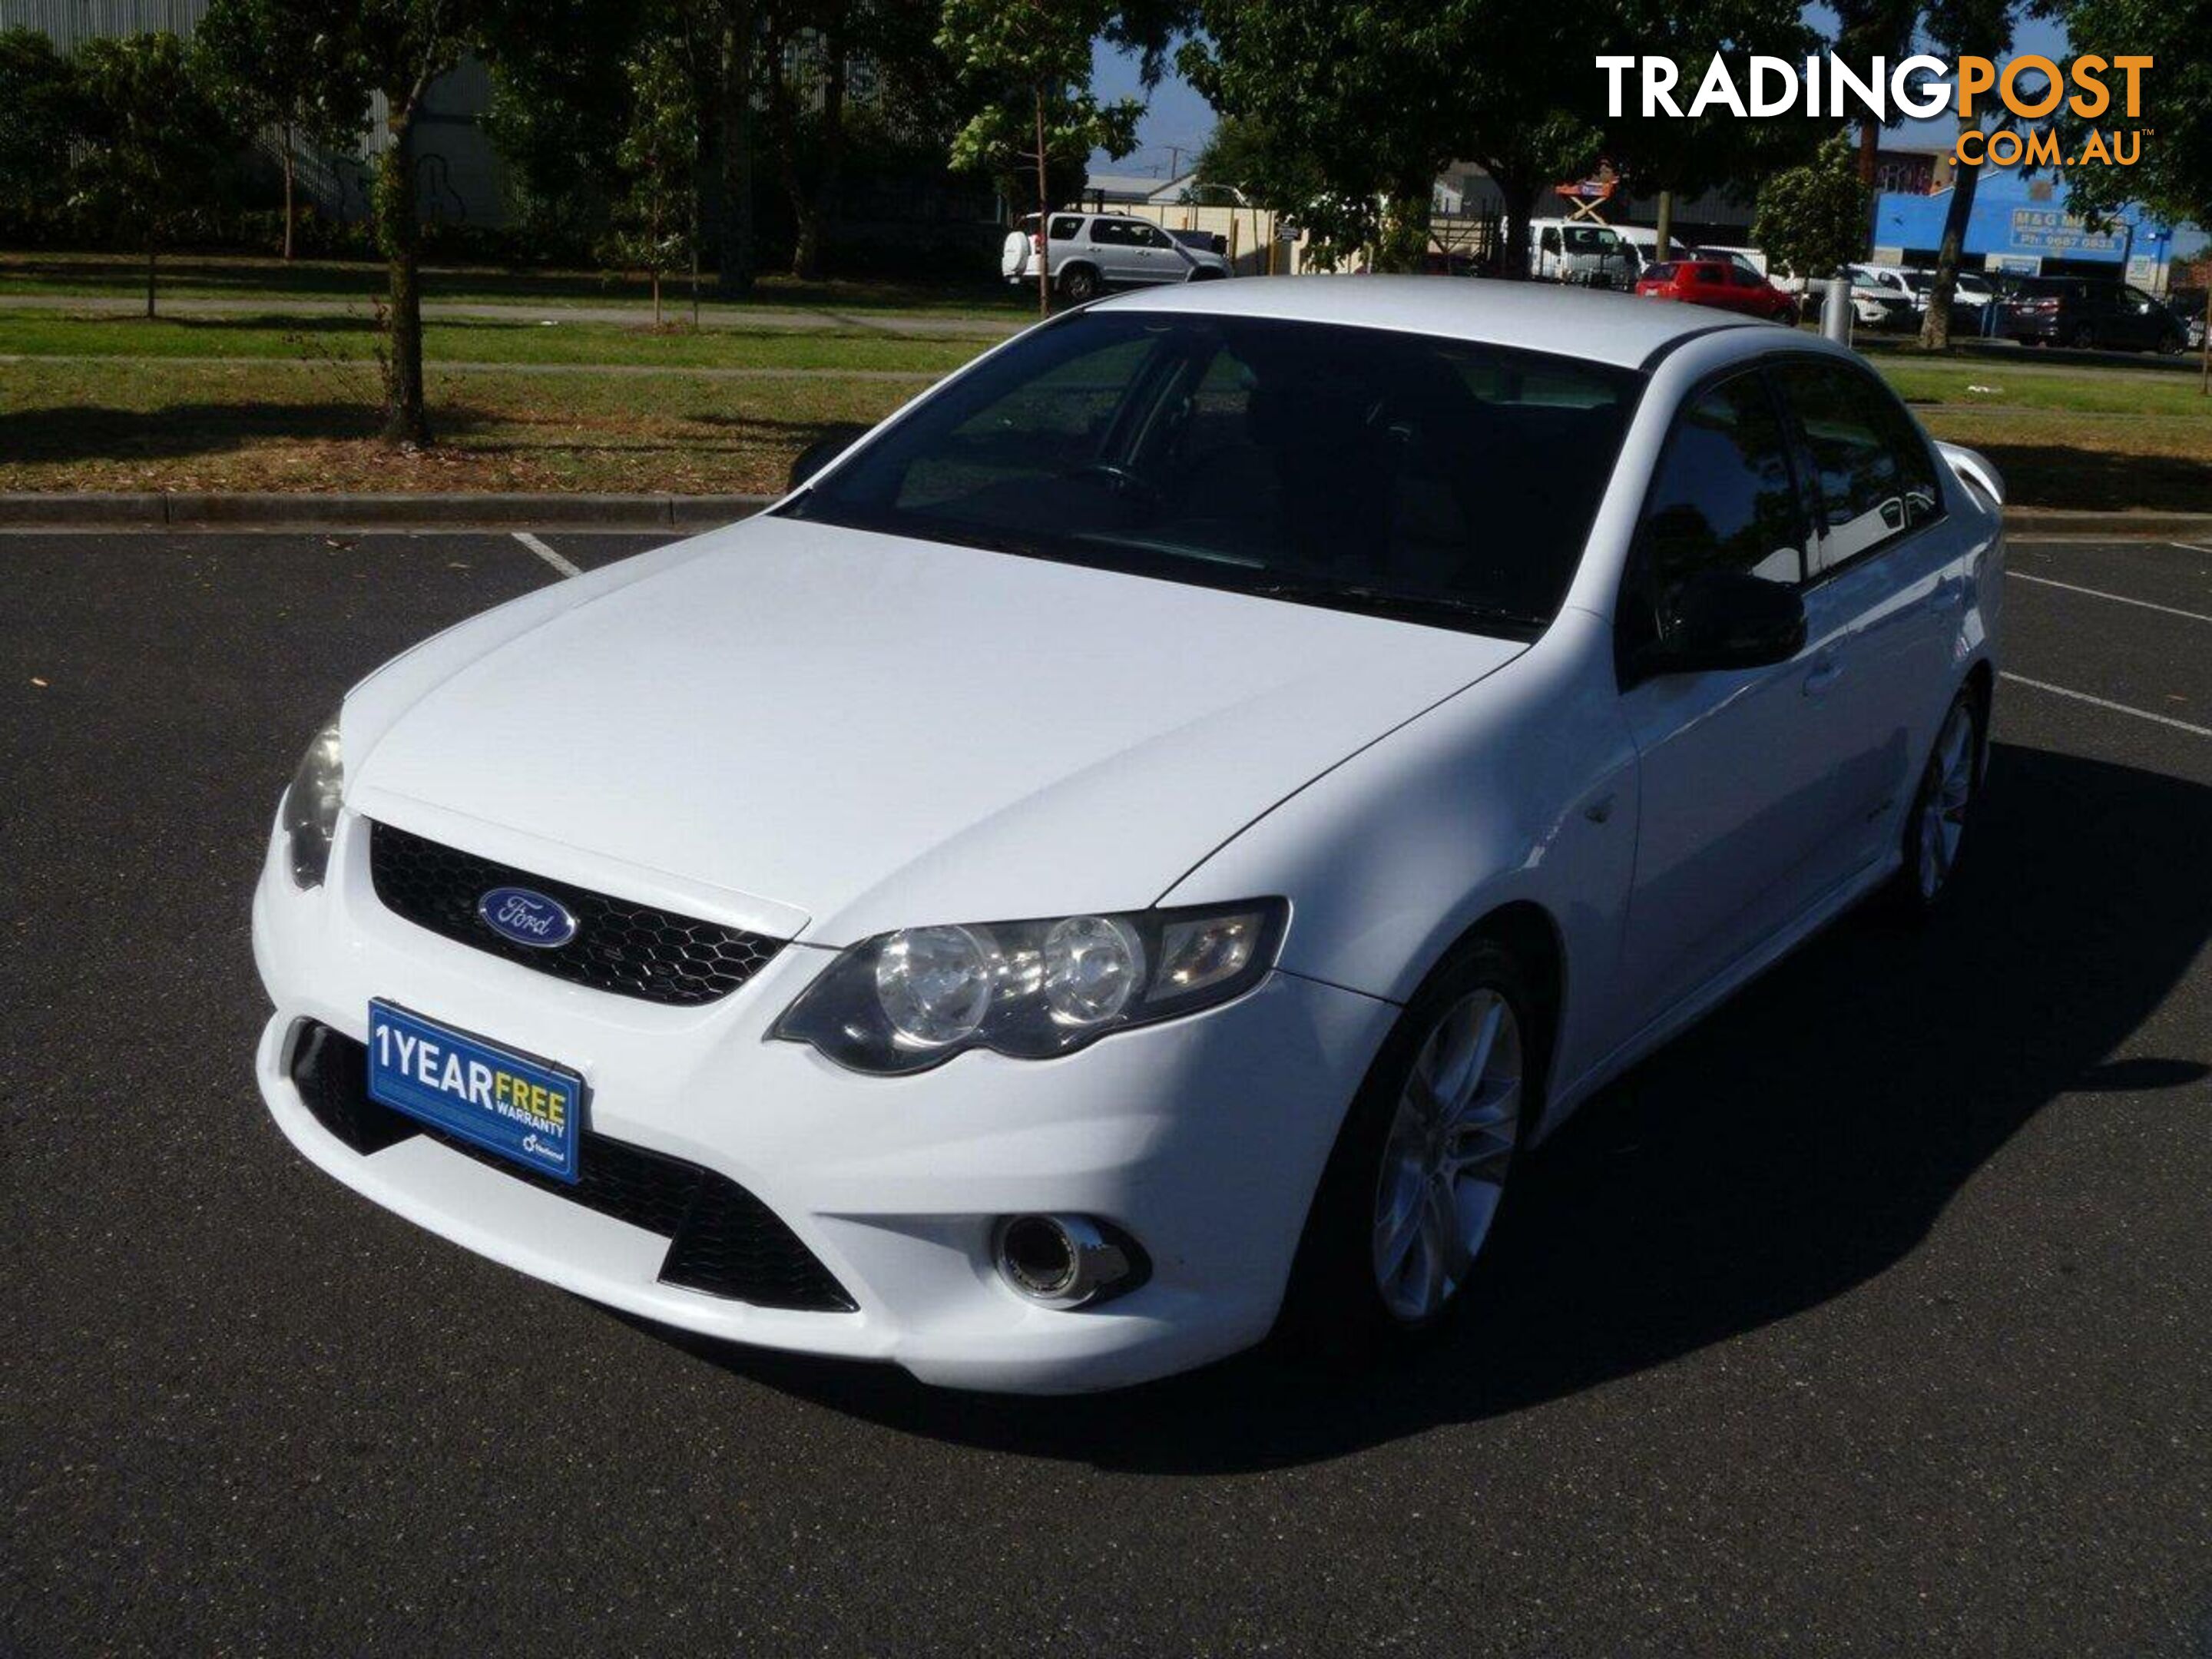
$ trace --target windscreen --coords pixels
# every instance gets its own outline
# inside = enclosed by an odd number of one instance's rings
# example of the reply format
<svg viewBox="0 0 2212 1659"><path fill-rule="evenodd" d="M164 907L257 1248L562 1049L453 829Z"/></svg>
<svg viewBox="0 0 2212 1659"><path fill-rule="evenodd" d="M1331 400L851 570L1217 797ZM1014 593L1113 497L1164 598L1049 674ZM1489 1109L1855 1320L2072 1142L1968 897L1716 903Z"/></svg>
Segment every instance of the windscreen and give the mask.
<svg viewBox="0 0 2212 1659"><path fill-rule="evenodd" d="M794 517L1521 637L1541 630L1564 599L1642 384L1641 375L1586 362L1407 333L1270 319L1106 311L1071 316L1005 349L903 417L782 510Z"/></svg>

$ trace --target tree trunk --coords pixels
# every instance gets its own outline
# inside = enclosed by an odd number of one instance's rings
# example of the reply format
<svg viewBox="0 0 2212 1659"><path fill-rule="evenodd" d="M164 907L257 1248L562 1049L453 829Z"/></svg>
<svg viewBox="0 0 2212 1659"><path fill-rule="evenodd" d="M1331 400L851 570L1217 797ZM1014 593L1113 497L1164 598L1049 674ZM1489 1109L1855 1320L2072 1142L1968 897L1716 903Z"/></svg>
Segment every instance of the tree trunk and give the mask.
<svg viewBox="0 0 2212 1659"><path fill-rule="evenodd" d="M823 268L822 246L826 228L838 216L845 140L844 115L849 74L848 8L840 5L829 19L825 44L826 58L821 120L819 169L799 247L794 253L795 273L810 279L820 276Z"/></svg>
<svg viewBox="0 0 2212 1659"><path fill-rule="evenodd" d="M1501 172L1493 164L1488 167L1503 198L1505 222L1505 246L1502 276L1512 280L1527 280L1530 273L1529 244L1530 234L1529 223L1540 187L1535 184Z"/></svg>
<svg viewBox="0 0 2212 1659"><path fill-rule="evenodd" d="M283 225L281 257L286 262L291 261L294 257L295 168L292 127L288 123L282 127L283 198Z"/></svg>
<svg viewBox="0 0 2212 1659"><path fill-rule="evenodd" d="M1038 295L1040 316L1050 313L1050 218L1048 145L1046 137L1043 89L1041 85L1034 88L1036 161L1038 204L1038 222L1036 242L1038 253Z"/></svg>
<svg viewBox="0 0 2212 1659"><path fill-rule="evenodd" d="M724 0L720 88L722 206L716 291L723 298L743 298L750 294L755 281L752 193L753 64L757 46L757 0Z"/></svg>
<svg viewBox="0 0 2212 1659"><path fill-rule="evenodd" d="M1922 346L1930 350L1948 350L1950 331L1950 310L1964 240L1978 187L1980 168L1960 164L1955 172L1951 198L1948 205L1932 289L1929 294L1921 335ZM1971 119L1960 122L1960 131L1978 129L1979 122Z"/></svg>
<svg viewBox="0 0 2212 1659"><path fill-rule="evenodd" d="M1674 197L1672 190L1662 190L1658 193L1654 262L1666 262L1672 258L1670 249L1674 220Z"/></svg>
<svg viewBox="0 0 2212 1659"><path fill-rule="evenodd" d="M388 265L388 348L383 438L394 447L428 447L432 441L424 393L419 281L420 225L415 189L412 143L415 112L411 105L392 100L391 141L379 157L375 197L379 235Z"/></svg>
<svg viewBox="0 0 2212 1659"><path fill-rule="evenodd" d="M149 240L146 250L146 278L145 317L152 320L156 315L156 270L157 251L155 244Z"/></svg>
<svg viewBox="0 0 2212 1659"><path fill-rule="evenodd" d="M1862 120L1859 135L1856 166L1858 181L1870 190L1874 187L1876 174L1881 128L1872 117Z"/></svg>
<svg viewBox="0 0 2212 1659"><path fill-rule="evenodd" d="M799 152L799 112L785 68L792 38L784 30L785 15L772 11L763 49L768 125L781 185L793 213L794 233L792 272L794 276L811 277L818 237L815 201L800 172Z"/></svg>
<svg viewBox="0 0 2212 1659"><path fill-rule="evenodd" d="M2204 343L2200 354L2200 395L2212 395L2212 285L2208 285L2205 307L2205 328Z"/></svg>

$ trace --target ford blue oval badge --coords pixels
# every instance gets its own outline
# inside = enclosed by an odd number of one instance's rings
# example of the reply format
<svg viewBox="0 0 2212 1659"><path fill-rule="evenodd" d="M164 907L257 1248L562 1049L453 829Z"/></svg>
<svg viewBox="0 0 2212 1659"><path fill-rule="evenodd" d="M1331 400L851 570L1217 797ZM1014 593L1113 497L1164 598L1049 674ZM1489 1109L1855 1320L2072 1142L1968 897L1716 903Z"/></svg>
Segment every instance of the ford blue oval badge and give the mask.
<svg viewBox="0 0 2212 1659"><path fill-rule="evenodd" d="M525 946L549 949L564 945L574 937L579 928L575 916L557 901L531 890L504 885L484 892L478 900L476 912L485 925L504 938Z"/></svg>

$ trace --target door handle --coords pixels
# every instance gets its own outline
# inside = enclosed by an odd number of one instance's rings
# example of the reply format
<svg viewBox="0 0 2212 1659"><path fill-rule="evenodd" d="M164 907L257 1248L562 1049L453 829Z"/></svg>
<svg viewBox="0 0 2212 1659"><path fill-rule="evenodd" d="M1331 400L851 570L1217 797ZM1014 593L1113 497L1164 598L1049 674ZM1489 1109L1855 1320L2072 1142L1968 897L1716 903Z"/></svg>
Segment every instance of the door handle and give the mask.
<svg viewBox="0 0 2212 1659"><path fill-rule="evenodd" d="M1821 696L1842 677L1844 670L1841 661L1832 653L1824 653L1808 673L1802 683L1802 694L1809 697Z"/></svg>

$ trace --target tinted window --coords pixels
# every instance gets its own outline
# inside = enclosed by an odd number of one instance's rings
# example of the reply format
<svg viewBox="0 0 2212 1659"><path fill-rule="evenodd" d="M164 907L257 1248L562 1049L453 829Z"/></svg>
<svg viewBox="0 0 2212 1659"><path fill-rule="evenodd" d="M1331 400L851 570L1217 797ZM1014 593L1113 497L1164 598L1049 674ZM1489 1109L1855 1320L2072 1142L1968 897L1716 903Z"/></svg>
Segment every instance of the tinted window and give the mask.
<svg viewBox="0 0 2212 1659"><path fill-rule="evenodd" d="M1887 391L1863 372L1844 364L1796 362L1781 367L1778 378L1797 421L1808 460L1811 489L1823 532L1814 550L1813 570L1830 568L1938 515L1941 496L1928 447L1914 423Z"/></svg>
<svg viewBox="0 0 2212 1659"><path fill-rule="evenodd" d="M933 396L792 505L793 516L1225 587L1293 590L1284 597L1508 633L1528 633L1551 617L1566 590L1642 382L1638 375L1583 362L1395 332L1264 319L1105 312L1084 313L1028 335Z"/></svg>
<svg viewBox="0 0 2212 1659"><path fill-rule="evenodd" d="M1172 248L1175 245L1174 240L1158 227L1148 224L1132 226L1134 239L1141 245L1156 247Z"/></svg>
<svg viewBox="0 0 2212 1659"><path fill-rule="evenodd" d="M1671 281L1676 275L1678 267L1672 263L1662 263L1650 266L1644 273L1645 279L1661 282Z"/></svg>
<svg viewBox="0 0 2212 1659"><path fill-rule="evenodd" d="M1747 289L1753 289L1763 286L1763 280L1751 271L1741 266L1730 265L1726 268L1729 283L1733 286Z"/></svg>
<svg viewBox="0 0 2212 1659"><path fill-rule="evenodd" d="M1128 245L1138 240L1133 235L1133 227L1127 222L1105 219L1092 222L1089 239L1095 244Z"/></svg>
<svg viewBox="0 0 2212 1659"><path fill-rule="evenodd" d="M1755 373L1723 381L1703 393L1678 416L1646 503L1641 540L1643 561L1656 596L1692 574L1711 569L1738 571L1789 584L1800 580L1803 530L1799 501L1790 466L1787 434L1767 387Z"/></svg>
<svg viewBox="0 0 2212 1659"><path fill-rule="evenodd" d="M1059 216L1051 220L1051 239L1062 240L1073 240L1079 234L1082 221L1078 216Z"/></svg>

